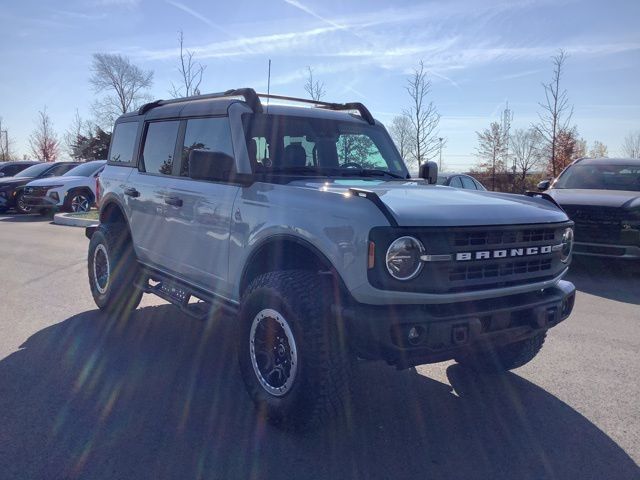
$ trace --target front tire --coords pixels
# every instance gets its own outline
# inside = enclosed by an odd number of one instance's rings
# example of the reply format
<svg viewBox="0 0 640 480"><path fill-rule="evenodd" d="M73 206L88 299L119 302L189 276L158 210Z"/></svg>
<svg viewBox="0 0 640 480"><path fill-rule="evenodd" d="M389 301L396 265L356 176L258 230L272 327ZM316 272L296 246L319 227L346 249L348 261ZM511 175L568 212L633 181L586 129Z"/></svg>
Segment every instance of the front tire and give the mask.
<svg viewBox="0 0 640 480"><path fill-rule="evenodd" d="M329 418L340 413L347 398L350 373L350 355L344 339L344 333L331 315L329 307L333 293L315 272L291 270L267 273L256 278L250 285L243 296L240 312L240 322L238 338L238 350L240 369L247 389L259 412L270 421L287 429L302 431L316 428Z"/></svg>
<svg viewBox="0 0 640 480"><path fill-rule="evenodd" d="M493 348L455 358L460 365L478 372L493 373L502 373L522 366L530 362L540 351L545 341L546 335L546 331L544 331L524 340L508 345Z"/></svg>
<svg viewBox="0 0 640 480"><path fill-rule="evenodd" d="M27 204L26 203L24 197L24 193L20 192L16 198L15 203L15 208L18 213L23 214L29 214L33 212L33 208Z"/></svg>
<svg viewBox="0 0 640 480"><path fill-rule="evenodd" d="M82 213L87 212L90 210L93 203L93 197L88 192L82 191L77 191L69 194L66 201L64 207L66 211L74 213Z"/></svg>
<svg viewBox="0 0 640 480"><path fill-rule="evenodd" d="M121 315L127 315L139 305L143 292L134 285L140 276L140 267L137 261L129 233L125 226L118 224L101 224L91 237L88 254L88 273L91 292L97 306L104 311Z"/></svg>

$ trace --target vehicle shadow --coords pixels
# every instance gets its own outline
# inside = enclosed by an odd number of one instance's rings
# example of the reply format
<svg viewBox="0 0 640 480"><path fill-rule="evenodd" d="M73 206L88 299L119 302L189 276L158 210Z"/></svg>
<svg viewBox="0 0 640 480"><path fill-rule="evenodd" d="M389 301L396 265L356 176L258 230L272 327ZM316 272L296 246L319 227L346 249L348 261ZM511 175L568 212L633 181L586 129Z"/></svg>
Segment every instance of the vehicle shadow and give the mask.
<svg viewBox="0 0 640 480"><path fill-rule="evenodd" d="M19 223L42 222L52 222L53 216L49 215L31 214L22 214L6 213L2 213L0 216L0 222L14 222Z"/></svg>
<svg viewBox="0 0 640 480"><path fill-rule="evenodd" d="M164 479L247 478L292 479L323 478L404 478L615 479L638 478L638 466L622 449L592 423L556 397L515 374L475 377L454 364L446 372L452 387L420 375L413 369L398 372L377 362L358 365L346 414L318 431L305 434L286 433L267 424L255 410L242 385L234 356L233 319L221 317L205 323L187 319L173 307L166 305L139 309L128 322L112 321L98 311L85 312L32 335L17 352L0 361L0 467L3 479L142 478Z"/></svg>
<svg viewBox="0 0 640 480"><path fill-rule="evenodd" d="M573 282L578 290L590 294L617 301L633 304L640 305L640 295L638 291L638 282L640 278L640 262L634 262L615 260L605 260L596 258L582 257L573 259L567 279Z"/></svg>

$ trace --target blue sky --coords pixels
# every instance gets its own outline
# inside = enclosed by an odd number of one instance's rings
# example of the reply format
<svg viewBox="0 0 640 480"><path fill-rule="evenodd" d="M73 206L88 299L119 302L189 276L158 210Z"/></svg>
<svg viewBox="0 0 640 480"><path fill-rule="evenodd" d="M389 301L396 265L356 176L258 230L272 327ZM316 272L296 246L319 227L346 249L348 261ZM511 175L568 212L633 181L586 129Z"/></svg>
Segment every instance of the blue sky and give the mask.
<svg viewBox="0 0 640 480"><path fill-rule="evenodd" d="M137 64L156 73L151 96L168 99L171 82L177 82L177 31L184 30L185 43L207 67L201 90L207 92L247 86L266 91L267 58L272 58L272 93L302 96L306 65L313 66L317 78L325 83L328 101L362 101L385 123L409 105L405 87L407 74L423 58L433 81L432 98L441 114L441 134L449 140L442 158L449 169L462 170L475 163L476 131L497 119L506 100L514 112L513 127L525 127L535 120L543 94L541 82L550 80L552 69L550 58L560 47L569 53L564 84L575 107L573 121L590 145L595 139L604 142L615 156L627 132L640 129L640 0L568 1L559 0L487 1L398 1L276 0L223 2L199 0L90 0L44 1L23 0L3 3L0 12L0 113L19 153L25 153L38 110L46 106L60 136L71 122L76 108L88 119L94 94L88 82L92 52L124 53Z"/></svg>

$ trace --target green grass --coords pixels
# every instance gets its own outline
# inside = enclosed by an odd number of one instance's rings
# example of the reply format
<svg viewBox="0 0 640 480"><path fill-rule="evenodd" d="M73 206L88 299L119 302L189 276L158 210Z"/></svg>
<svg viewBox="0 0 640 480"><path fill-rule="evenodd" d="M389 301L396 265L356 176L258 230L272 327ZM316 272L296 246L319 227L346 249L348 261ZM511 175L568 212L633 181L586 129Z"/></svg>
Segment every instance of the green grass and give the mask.
<svg viewBox="0 0 640 480"><path fill-rule="evenodd" d="M99 220L99 212L96 210L91 210L91 211L83 213L75 213L69 214L70 217L91 220Z"/></svg>

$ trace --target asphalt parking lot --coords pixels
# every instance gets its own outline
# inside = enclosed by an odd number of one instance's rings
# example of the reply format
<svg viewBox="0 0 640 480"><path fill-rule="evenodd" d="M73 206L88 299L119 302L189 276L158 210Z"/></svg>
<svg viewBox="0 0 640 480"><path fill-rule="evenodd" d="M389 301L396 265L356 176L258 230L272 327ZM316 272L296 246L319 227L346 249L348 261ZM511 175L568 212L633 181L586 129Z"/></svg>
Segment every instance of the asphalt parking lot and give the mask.
<svg viewBox="0 0 640 480"><path fill-rule="evenodd" d="M579 262L568 276L579 289L574 315L551 332L541 355L528 365L505 376L473 376L452 362L399 371L380 363L358 364L348 416L308 435L285 433L266 424L254 410L237 371L233 350L233 318L220 317L206 323L192 320L161 300L146 298L130 322L121 323L98 312L90 296L86 275L87 241L81 228L57 226L42 217L0 215L0 479L284 478L379 478L640 479L640 272L612 262Z"/></svg>

